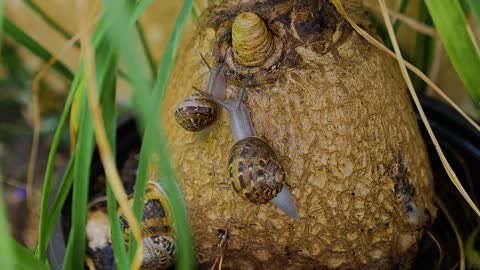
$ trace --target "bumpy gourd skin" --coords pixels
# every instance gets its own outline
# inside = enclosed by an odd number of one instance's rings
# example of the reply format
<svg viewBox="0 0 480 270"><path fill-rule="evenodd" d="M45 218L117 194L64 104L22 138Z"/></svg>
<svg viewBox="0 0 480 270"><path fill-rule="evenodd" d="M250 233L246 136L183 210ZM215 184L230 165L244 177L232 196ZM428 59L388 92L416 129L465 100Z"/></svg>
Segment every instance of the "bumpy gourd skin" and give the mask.
<svg viewBox="0 0 480 270"><path fill-rule="evenodd" d="M162 109L162 120L185 198L200 262L210 265L218 254L219 232L229 229L228 247L224 255L223 267L227 269L295 269L383 269L408 267L415 252L417 240L422 236L425 227L432 222L436 212L432 202L433 191L432 176L427 154L396 62L370 45L355 33L327 1L243 1L224 1L211 7L199 17L195 34L185 41L169 84ZM209 61L223 56L217 41L236 15L244 11L252 11L259 15L283 43L281 56L269 67L258 67L253 70L254 85L250 86L246 102L257 134L272 146L284 167L287 181L299 211L301 222L296 222L271 205L254 205L240 198L228 181L228 157L233 143L228 116L223 112L210 131L201 136L187 132L177 125L173 116L176 103L193 92L191 85L205 85L209 72L202 63L199 53L204 53ZM230 62L228 72L227 100L238 93L241 80L248 72ZM357 0L342 1L350 14L369 31L373 30Z"/></svg>

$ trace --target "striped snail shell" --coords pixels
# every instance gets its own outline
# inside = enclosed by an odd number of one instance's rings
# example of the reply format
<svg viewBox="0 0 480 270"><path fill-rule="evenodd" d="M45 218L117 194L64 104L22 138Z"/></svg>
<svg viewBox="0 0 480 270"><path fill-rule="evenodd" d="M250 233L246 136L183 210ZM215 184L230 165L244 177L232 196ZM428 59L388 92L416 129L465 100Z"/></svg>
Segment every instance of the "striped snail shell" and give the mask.
<svg viewBox="0 0 480 270"><path fill-rule="evenodd" d="M268 59L275 49L274 41L272 35L267 28L264 22L257 14L250 12L241 12L235 19L232 25L232 43L234 58L242 65L248 67L253 67L261 65L266 59Z"/></svg>
<svg viewBox="0 0 480 270"><path fill-rule="evenodd" d="M148 181L144 201L144 212L142 222L142 233L144 249L144 257L142 263L142 269L166 269L172 265L175 261L176 255L176 244L173 217L168 199L162 187L154 181ZM120 224L122 228L124 238L127 246L129 242L129 231L130 227L122 211L120 209ZM133 206L133 193L129 198L129 206Z"/></svg>
<svg viewBox="0 0 480 270"><path fill-rule="evenodd" d="M182 126L185 130L193 132L199 131L209 126L216 120L218 113L218 106L213 102L203 96L198 94L194 94L189 96L182 101L178 104L175 110L175 118L178 124Z"/></svg>
<svg viewBox="0 0 480 270"><path fill-rule="evenodd" d="M220 111L216 103L201 95L195 94L187 97L178 104L175 110L174 116L178 124L188 131L194 132L202 130L214 123L217 118ZM227 83L225 75L225 65L219 63L215 68L211 68L205 58L201 55L202 60L208 68L210 75L207 85L206 92L220 98L223 98L225 88Z"/></svg>
<svg viewBox="0 0 480 270"><path fill-rule="evenodd" d="M232 184L236 192L243 198L257 204L262 204L267 203L273 199L281 190L285 181L285 173L273 149L263 140L257 137L247 137L235 143L231 150L229 158L229 176Z"/></svg>
<svg viewBox="0 0 480 270"><path fill-rule="evenodd" d="M270 202L274 204L292 218L299 220L299 216L293 199L285 182L285 172L277 156L274 151L268 143L256 136L250 117L250 113L243 102L245 96L248 79L244 79L240 96L230 101L226 102L195 87L194 89L211 100L214 101L226 109L229 113L233 135L235 143L230 152L228 170L230 179L235 191L243 198L255 204L264 204Z"/></svg>

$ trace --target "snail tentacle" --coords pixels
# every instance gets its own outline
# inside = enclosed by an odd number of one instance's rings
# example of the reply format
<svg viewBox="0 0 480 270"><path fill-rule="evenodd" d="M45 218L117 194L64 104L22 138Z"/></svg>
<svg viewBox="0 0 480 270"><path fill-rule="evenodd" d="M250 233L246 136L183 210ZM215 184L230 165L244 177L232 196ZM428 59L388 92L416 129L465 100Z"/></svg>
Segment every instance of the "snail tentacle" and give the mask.
<svg viewBox="0 0 480 270"><path fill-rule="evenodd" d="M195 86L192 86L193 89L208 99L217 103L223 107L228 110L229 104L224 102L216 97L202 90Z"/></svg>
<svg viewBox="0 0 480 270"><path fill-rule="evenodd" d="M207 67L210 72L211 72L212 68L211 67L203 55L203 54L200 53L200 55L204 63Z"/></svg>

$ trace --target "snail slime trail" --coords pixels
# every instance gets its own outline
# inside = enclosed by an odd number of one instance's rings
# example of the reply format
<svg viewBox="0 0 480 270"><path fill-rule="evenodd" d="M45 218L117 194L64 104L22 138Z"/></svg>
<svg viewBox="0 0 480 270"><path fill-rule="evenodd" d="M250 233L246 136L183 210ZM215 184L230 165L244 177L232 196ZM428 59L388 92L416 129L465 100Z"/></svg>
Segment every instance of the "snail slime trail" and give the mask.
<svg viewBox="0 0 480 270"><path fill-rule="evenodd" d="M396 62L372 46L353 31L329 1L238 1L215 1L198 19L194 35L184 41L178 52L178 59L166 92L161 115L169 146L186 203L199 262L211 266L217 255L219 229L228 228L227 248L223 256L223 268L228 269L301 269L317 267L323 269L408 269L417 250L417 242L436 215L433 199L432 175L426 150ZM238 112L219 114L208 134L201 140L177 124L174 115L176 106L186 97L196 93L191 86L198 86L206 98L216 105L219 112L227 105L237 104ZM364 12L360 0L343 0L347 13L367 31L375 35L375 29ZM289 212L272 204L285 186L288 190L292 200L286 204L295 207L300 223L285 214ZM212 84L222 89L222 98L211 92ZM211 74L219 65L223 67L218 80ZM213 61L211 70L204 62L200 54ZM247 121L238 121L231 115L242 115ZM247 94L240 99L244 83Z"/></svg>

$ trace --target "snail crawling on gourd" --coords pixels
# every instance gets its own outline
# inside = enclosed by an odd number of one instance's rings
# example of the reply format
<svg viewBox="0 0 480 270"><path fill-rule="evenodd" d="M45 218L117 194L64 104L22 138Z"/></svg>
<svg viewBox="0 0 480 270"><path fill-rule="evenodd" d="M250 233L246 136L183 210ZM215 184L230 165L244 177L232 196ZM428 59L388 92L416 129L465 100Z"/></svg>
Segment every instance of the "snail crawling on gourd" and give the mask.
<svg viewBox="0 0 480 270"><path fill-rule="evenodd" d="M188 131L194 132L202 130L214 123L218 116L219 112L219 108L215 103L201 95L197 94L193 94L181 101L176 107L174 116L178 124ZM207 92L216 97L223 98L224 89L226 88L225 67L224 63L219 63L212 69L202 54L200 54L202 60L207 67L210 74L206 89Z"/></svg>
<svg viewBox="0 0 480 270"><path fill-rule="evenodd" d="M188 212L199 263L213 265L218 255L218 231L228 227L227 248L222 255L222 266L227 269L404 269L410 266L421 238L436 214L433 198L433 178L426 149L396 61L364 40L337 11L329 0L314 0L294 1L216 0L198 17L195 33L184 39L161 108L162 128L167 131L167 141ZM288 180L288 189L296 204L301 223L279 213L272 204L255 205L240 198L225 178L225 165L232 156L232 140L242 142L233 131L237 124L222 113L204 140L180 127L172 116L177 103L190 93L190 85L199 85L207 68L198 61L191 61L201 53L211 53L229 69L224 74L229 83L225 87L225 99L215 98L221 101L235 99L228 106L247 111L255 131L274 150ZM375 28L364 11L361 0L341 0L348 15L366 31L375 36ZM232 174L239 184L253 178L255 169L266 165L248 167L243 162L232 162ZM238 102L240 83L249 73L252 77L249 82L248 99ZM238 161L261 153L250 150L258 146L252 143L232 157ZM243 187L233 185L242 195Z"/></svg>
<svg viewBox="0 0 480 270"><path fill-rule="evenodd" d="M147 270L166 269L175 263L176 253L176 241L174 227L173 217L166 193L160 185L154 181L149 181L146 188L144 202L144 212L141 226L142 230L143 243L144 247L144 256L141 269ZM124 216L122 210L119 211L120 223L122 228L125 241L128 246L129 243L129 233L130 227ZM129 206L133 206L133 193L129 199Z"/></svg>
<svg viewBox="0 0 480 270"><path fill-rule="evenodd" d="M222 100L193 86L194 89L210 100L220 105L228 111L231 122L231 128L235 144L231 149L228 161L228 174L233 187L238 194L243 198L256 204L264 204L270 201L292 218L299 220L297 209L285 182L285 172L274 151L269 144L262 139L257 137L250 118L250 113L243 103L249 78L245 78L241 89L240 96L228 102Z"/></svg>

